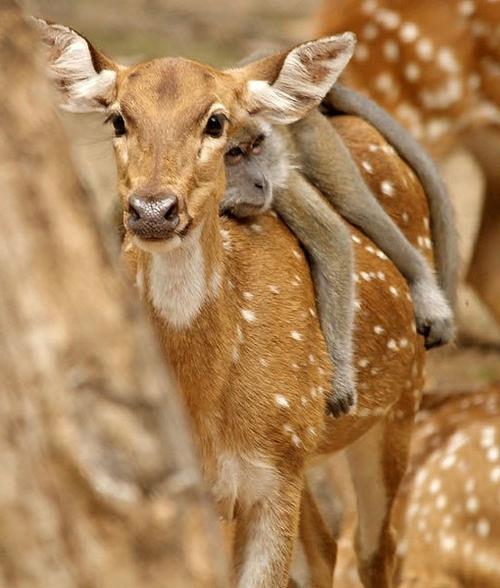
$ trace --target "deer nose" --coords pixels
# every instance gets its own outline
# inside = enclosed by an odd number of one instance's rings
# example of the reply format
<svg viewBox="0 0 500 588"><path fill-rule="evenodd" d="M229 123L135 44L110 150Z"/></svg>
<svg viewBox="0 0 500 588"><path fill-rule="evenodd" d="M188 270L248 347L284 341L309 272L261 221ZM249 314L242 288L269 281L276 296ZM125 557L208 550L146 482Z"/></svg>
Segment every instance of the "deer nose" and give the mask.
<svg viewBox="0 0 500 588"><path fill-rule="evenodd" d="M161 239L169 236L179 223L179 204L177 196L171 193L162 193L147 196L132 194L128 200L129 213L127 221L128 228L139 237L146 239Z"/></svg>

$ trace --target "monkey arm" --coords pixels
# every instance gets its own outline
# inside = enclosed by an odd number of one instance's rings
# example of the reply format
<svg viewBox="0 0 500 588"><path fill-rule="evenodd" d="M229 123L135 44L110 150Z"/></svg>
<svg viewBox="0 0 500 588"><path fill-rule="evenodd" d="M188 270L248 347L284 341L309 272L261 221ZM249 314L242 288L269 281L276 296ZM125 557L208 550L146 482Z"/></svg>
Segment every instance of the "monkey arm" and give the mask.
<svg viewBox="0 0 500 588"><path fill-rule="evenodd" d="M440 285L445 292L449 302L453 305L455 301L458 271L458 239L454 221L454 211L446 188L435 164L422 146L414 139L410 133L387 112L371 99L351 89L336 83L331 89L323 103L327 110L329 106L339 111L358 116L368 122L381 133L396 150L401 158L408 163L418 177L426 194L431 212L431 230Z"/></svg>
<svg viewBox="0 0 500 588"><path fill-rule="evenodd" d="M275 191L273 207L299 240L309 255L316 294L319 317L329 352L335 368L333 391L329 401L329 408L335 416L348 411L355 400L355 392L352 339L354 311L353 253L350 233L342 220L308 181L295 171L291 169L287 189Z"/></svg>

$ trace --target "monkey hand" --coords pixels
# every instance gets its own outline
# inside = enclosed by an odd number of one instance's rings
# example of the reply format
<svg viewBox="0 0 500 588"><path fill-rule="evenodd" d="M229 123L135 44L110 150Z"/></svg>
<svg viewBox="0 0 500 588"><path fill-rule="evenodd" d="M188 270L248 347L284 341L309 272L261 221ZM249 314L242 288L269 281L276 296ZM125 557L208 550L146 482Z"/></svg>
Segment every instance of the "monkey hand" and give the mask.
<svg viewBox="0 0 500 588"><path fill-rule="evenodd" d="M337 418L349 413L355 404L357 395L354 375L352 367L347 361L345 365L337 363L335 366L335 373L333 379L331 392L327 399L326 405L327 413Z"/></svg>
<svg viewBox="0 0 500 588"><path fill-rule="evenodd" d="M414 284L411 288L411 292L413 300L416 325L417 332L425 337L425 349L430 349L437 346L445 345L453 340L454 332L454 326L453 313L442 291L435 283L422 281Z"/></svg>

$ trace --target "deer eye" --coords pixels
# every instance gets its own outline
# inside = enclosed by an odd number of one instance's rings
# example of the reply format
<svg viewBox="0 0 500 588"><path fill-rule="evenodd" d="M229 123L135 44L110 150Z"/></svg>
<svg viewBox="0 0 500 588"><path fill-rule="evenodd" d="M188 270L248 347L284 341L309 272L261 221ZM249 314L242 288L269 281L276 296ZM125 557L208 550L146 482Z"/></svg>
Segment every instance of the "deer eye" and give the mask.
<svg viewBox="0 0 500 588"><path fill-rule="evenodd" d="M226 121L226 117L222 114L213 114L208 120L204 132L207 135L213 138L217 138L221 137L224 131Z"/></svg>
<svg viewBox="0 0 500 588"><path fill-rule="evenodd" d="M119 113L114 113L107 118L105 122L111 122L113 126L115 134L115 137L120 137L126 134L126 127L124 119Z"/></svg>

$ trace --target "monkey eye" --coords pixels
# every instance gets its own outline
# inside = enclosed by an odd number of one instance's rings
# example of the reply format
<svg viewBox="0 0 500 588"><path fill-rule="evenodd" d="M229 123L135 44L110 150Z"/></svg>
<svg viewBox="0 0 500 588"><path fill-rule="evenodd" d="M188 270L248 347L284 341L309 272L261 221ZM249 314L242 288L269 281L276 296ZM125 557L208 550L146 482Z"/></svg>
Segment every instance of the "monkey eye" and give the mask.
<svg viewBox="0 0 500 588"><path fill-rule="evenodd" d="M254 140L251 146L251 149L254 154L256 154L260 153L262 144L265 139L265 135L261 134Z"/></svg>
<svg viewBox="0 0 500 588"><path fill-rule="evenodd" d="M213 138L220 138L224 132L225 124L227 120L226 116L222 113L212 114L208 120L205 127L204 132L207 135Z"/></svg>
<svg viewBox="0 0 500 588"><path fill-rule="evenodd" d="M226 158L228 162L229 163L233 164L237 163L244 157L245 153L241 147L237 146L230 149L226 152Z"/></svg>

